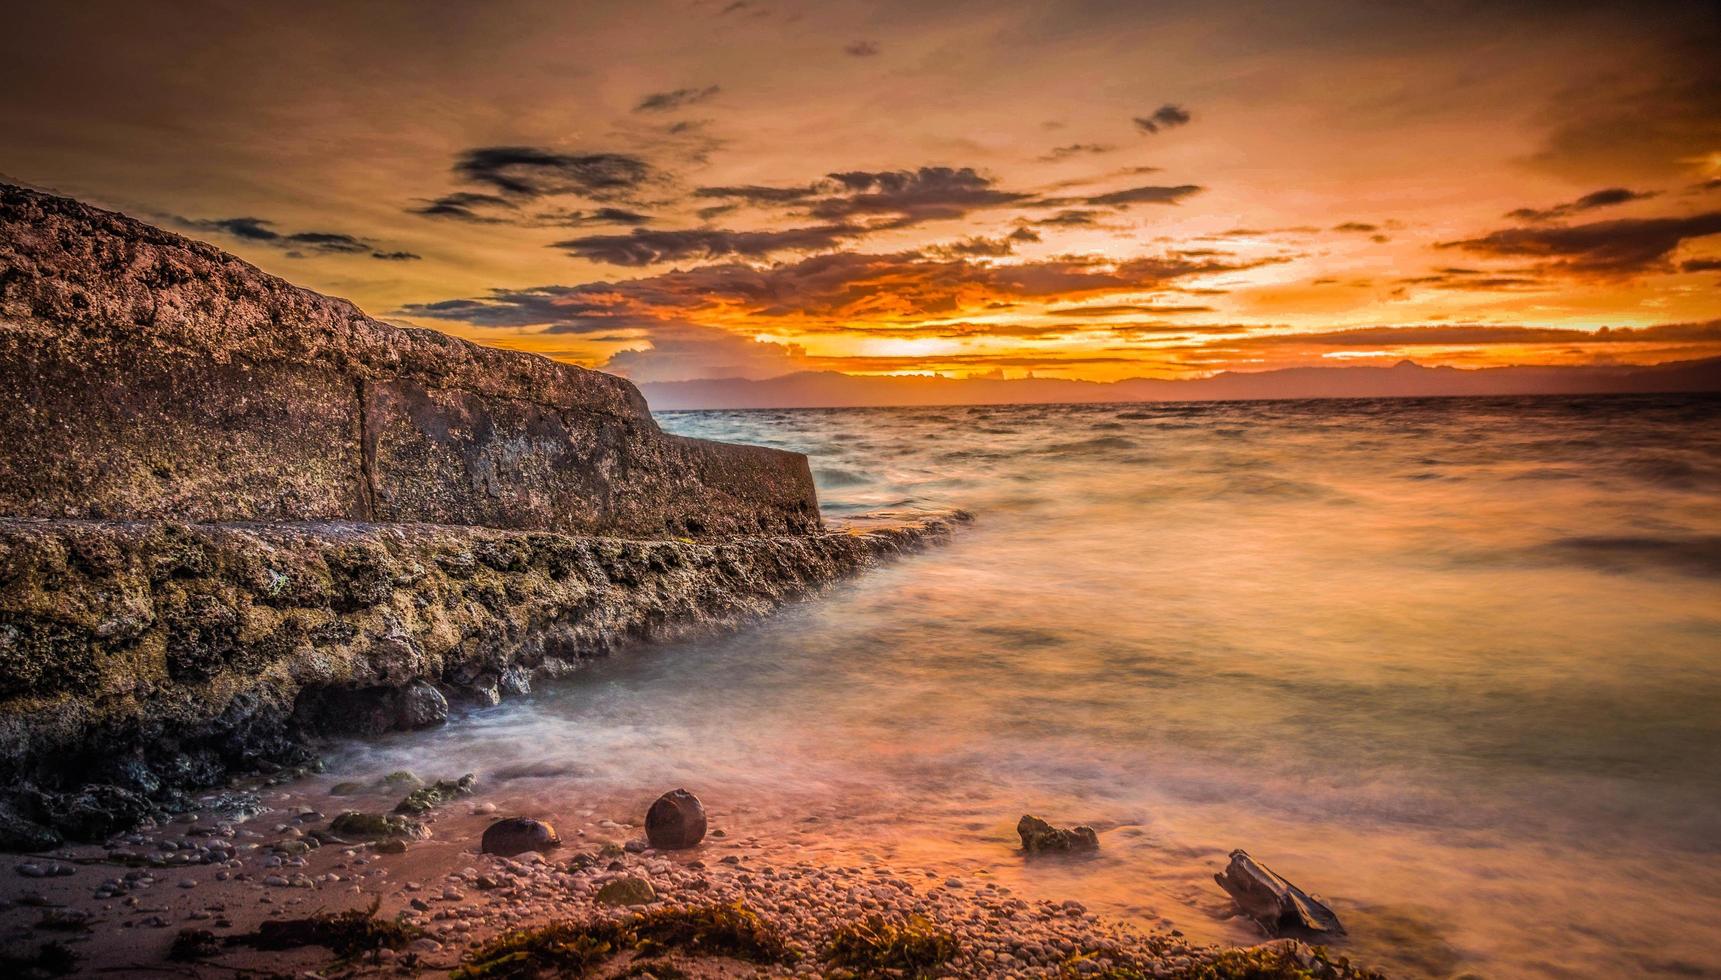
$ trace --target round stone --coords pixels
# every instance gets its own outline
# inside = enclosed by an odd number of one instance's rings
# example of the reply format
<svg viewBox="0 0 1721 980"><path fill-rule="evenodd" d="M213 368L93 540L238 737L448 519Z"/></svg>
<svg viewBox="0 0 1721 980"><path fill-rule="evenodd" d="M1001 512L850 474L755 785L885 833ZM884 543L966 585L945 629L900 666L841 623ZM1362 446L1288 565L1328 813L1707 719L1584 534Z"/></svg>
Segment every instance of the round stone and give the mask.
<svg viewBox="0 0 1721 980"><path fill-rule="evenodd" d="M661 849L683 849L695 846L704 838L707 828L707 818L702 804L698 798L684 789L677 788L660 796L649 809L645 821L646 834L652 846Z"/></svg>

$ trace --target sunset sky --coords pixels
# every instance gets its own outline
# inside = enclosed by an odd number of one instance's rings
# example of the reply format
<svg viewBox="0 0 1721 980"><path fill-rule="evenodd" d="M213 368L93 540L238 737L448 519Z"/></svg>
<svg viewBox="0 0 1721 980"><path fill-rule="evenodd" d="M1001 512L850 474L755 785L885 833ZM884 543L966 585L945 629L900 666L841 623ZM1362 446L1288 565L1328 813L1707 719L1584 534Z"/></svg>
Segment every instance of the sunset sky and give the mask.
<svg viewBox="0 0 1721 980"><path fill-rule="evenodd" d="M1648 363L1721 355L1721 4L950 2L214 2L37 4L12 10L0 48L0 177L82 198L214 243L302 285L353 299L374 315L655 381L819 371L1119 379L1342 363L1505 364Z"/></svg>

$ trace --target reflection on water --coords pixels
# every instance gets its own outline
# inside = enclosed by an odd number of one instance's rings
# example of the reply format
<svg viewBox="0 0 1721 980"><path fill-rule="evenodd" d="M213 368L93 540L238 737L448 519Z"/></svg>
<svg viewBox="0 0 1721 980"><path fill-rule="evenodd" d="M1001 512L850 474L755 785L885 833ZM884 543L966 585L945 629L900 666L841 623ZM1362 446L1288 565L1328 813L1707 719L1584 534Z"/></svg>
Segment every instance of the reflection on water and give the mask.
<svg viewBox="0 0 1721 980"><path fill-rule="evenodd" d="M797 843L816 854L965 864L1032 891L1213 939L1249 940L1209 877L1239 845L1333 903L1353 929L1352 951L1410 975L1585 976L1721 970L1721 502L1721 400L1674 397L963 408L666 414L663 426L680 433L809 452L827 514L960 505L981 521L950 546L875 572L746 632L597 663L575 681L433 731L347 747L335 762L342 774L408 765L441 773L477 770L521 807L632 806L675 784L695 788L739 831ZM1013 821L1024 811L1100 828L1104 849L1093 861L1023 864L1011 851Z"/></svg>

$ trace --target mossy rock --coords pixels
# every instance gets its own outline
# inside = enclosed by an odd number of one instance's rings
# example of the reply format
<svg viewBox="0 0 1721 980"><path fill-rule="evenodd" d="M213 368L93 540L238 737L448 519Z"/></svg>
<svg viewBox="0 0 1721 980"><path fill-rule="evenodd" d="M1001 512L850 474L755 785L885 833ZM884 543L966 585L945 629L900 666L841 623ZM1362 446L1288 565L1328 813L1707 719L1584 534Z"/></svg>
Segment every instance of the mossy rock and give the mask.
<svg viewBox="0 0 1721 980"><path fill-rule="evenodd" d="M601 887L594 898L598 903L615 906L649 904L657 899L657 894L649 881L635 877L623 877L612 880Z"/></svg>
<svg viewBox="0 0 1721 980"><path fill-rule="evenodd" d="M422 839L429 835L421 823L404 816L392 814L385 815L351 811L347 811L334 818L330 825L330 830L339 835L356 838L371 838L394 837L412 839Z"/></svg>
<svg viewBox="0 0 1721 980"><path fill-rule="evenodd" d="M431 785L421 787L408 794L394 809L393 813L421 816L435 808L458 797L472 795L475 785L475 775L469 773L456 780L440 780Z"/></svg>
<svg viewBox="0 0 1721 980"><path fill-rule="evenodd" d="M413 788L417 788L425 785L423 780L415 774L406 770L397 770L386 775L383 779L384 785L391 787L407 786Z"/></svg>

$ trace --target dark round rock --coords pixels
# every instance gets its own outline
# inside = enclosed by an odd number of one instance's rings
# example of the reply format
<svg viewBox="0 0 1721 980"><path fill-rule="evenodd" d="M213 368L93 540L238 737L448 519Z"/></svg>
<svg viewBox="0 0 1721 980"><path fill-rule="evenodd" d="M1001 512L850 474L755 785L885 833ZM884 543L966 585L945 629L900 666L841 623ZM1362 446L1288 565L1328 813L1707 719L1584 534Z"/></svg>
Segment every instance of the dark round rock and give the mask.
<svg viewBox="0 0 1721 980"><path fill-rule="evenodd" d="M700 800L688 791L678 788L659 797L648 810L645 822L646 834L652 846L661 849L685 849L697 845L705 835L707 828L707 818Z"/></svg>
<svg viewBox="0 0 1721 980"><path fill-rule="evenodd" d="M513 817L496 821L482 835L481 850L485 853L510 856L530 851L544 851L560 846L561 842L554 828L545 822L521 817Z"/></svg>

